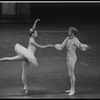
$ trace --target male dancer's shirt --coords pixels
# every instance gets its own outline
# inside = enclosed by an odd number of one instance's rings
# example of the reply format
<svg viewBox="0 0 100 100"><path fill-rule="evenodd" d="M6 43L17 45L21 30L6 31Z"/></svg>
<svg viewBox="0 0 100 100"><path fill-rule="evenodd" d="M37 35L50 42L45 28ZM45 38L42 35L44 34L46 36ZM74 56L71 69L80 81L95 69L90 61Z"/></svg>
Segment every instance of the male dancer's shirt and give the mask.
<svg viewBox="0 0 100 100"><path fill-rule="evenodd" d="M84 51L86 50L88 46L86 44L82 44L78 39L79 38L74 37L73 39L70 39L68 36L61 45L62 49L65 45L66 46L67 52L67 57L71 57L76 56L76 52L75 54L76 50L77 47Z"/></svg>

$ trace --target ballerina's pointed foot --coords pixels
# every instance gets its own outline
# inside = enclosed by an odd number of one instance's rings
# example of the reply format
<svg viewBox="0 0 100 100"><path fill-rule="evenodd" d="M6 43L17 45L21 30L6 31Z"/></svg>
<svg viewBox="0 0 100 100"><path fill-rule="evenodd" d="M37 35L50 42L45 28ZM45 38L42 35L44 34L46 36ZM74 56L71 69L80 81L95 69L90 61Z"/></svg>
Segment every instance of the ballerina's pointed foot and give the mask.
<svg viewBox="0 0 100 100"><path fill-rule="evenodd" d="M26 87L24 87L22 93L27 94L28 94L28 88Z"/></svg>
<svg viewBox="0 0 100 100"><path fill-rule="evenodd" d="M25 94L28 94L28 89L25 89Z"/></svg>

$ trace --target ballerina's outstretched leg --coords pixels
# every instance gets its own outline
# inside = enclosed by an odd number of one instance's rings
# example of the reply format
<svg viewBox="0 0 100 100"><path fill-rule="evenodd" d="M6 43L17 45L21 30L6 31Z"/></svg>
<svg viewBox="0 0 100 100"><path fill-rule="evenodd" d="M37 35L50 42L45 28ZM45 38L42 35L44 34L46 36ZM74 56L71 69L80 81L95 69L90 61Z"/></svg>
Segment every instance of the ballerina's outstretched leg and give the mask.
<svg viewBox="0 0 100 100"><path fill-rule="evenodd" d="M1 62L10 61L24 61L25 59L25 57L18 55L17 56L9 57L5 57L0 59Z"/></svg>

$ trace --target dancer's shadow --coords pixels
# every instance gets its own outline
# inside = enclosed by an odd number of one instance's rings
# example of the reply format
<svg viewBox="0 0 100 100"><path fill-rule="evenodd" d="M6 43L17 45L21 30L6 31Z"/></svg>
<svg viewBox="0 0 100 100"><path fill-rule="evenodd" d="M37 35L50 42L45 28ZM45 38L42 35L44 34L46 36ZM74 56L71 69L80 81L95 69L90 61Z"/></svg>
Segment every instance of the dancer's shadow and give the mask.
<svg viewBox="0 0 100 100"><path fill-rule="evenodd" d="M59 94L65 92L62 90L29 90L27 94L28 95L40 95L53 94Z"/></svg>
<svg viewBox="0 0 100 100"><path fill-rule="evenodd" d="M77 92L77 94L85 94L83 95L87 94L85 95L94 94L92 95L96 94L100 94L100 89L91 89L89 90L85 90L81 91L83 90Z"/></svg>

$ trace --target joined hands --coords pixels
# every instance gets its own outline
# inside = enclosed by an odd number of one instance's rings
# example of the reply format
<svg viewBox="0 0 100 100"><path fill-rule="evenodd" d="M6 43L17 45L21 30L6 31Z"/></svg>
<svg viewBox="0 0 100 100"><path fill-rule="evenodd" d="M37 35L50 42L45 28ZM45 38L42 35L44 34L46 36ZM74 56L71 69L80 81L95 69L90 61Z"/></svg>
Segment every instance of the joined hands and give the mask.
<svg viewBox="0 0 100 100"><path fill-rule="evenodd" d="M54 44L56 45L50 44L46 46L51 47L53 47L57 49L58 50L62 50L62 48L60 44Z"/></svg>

